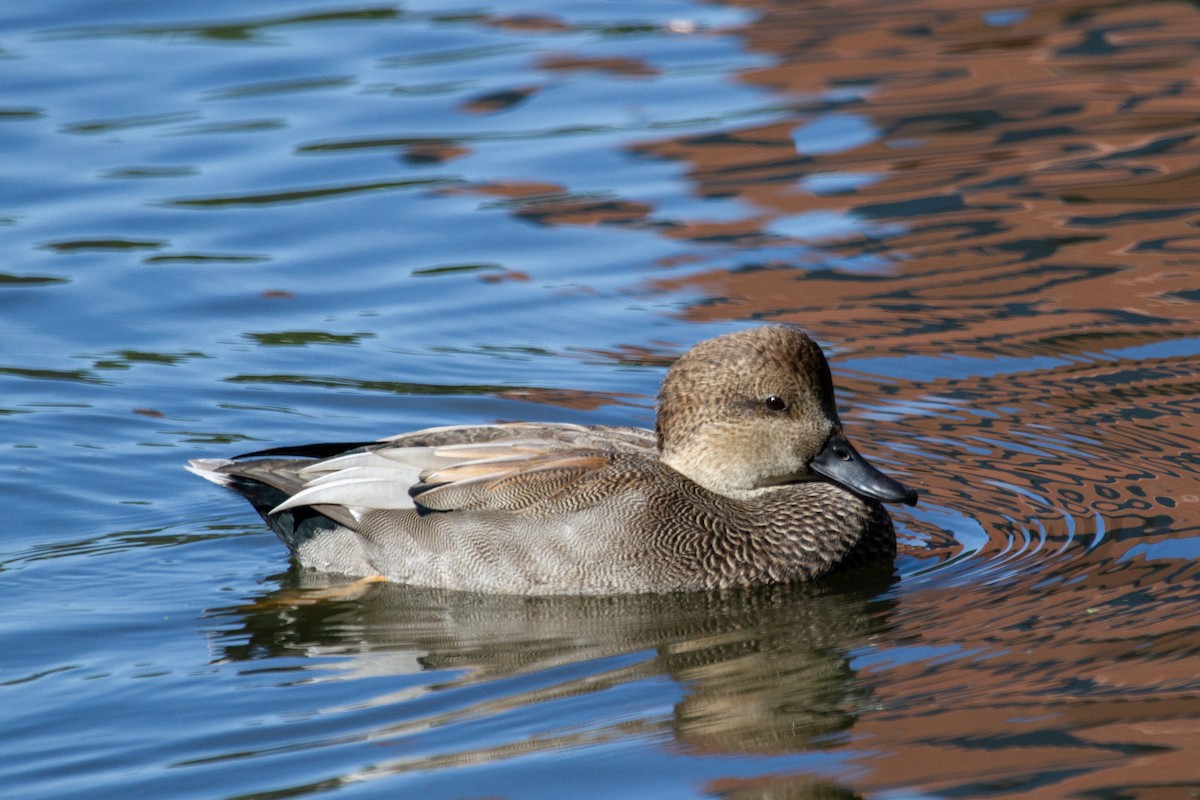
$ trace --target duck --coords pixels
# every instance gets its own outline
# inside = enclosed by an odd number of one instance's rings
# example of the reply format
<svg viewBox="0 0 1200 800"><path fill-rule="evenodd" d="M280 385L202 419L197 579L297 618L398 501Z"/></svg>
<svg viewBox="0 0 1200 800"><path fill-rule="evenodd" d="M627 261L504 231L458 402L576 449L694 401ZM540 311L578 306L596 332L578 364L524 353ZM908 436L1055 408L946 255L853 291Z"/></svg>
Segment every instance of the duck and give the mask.
<svg viewBox="0 0 1200 800"><path fill-rule="evenodd" d="M762 324L717 336L690 347L666 372L658 397L655 428L524 422L433 427L367 442L344 442L275 447L229 458L191 460L188 470L244 496L285 544L298 567L365 579L472 592L527 595L661 593L717 590L816 580L832 573L893 560L897 538L885 503L916 504L919 493L877 469L849 443L837 412L830 367L819 345L801 328Z"/></svg>

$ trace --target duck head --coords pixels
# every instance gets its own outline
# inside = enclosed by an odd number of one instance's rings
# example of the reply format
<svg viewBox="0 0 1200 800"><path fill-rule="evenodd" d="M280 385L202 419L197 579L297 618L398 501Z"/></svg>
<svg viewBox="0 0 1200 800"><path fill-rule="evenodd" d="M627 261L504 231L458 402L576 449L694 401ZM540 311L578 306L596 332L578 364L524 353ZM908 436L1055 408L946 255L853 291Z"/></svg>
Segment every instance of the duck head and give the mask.
<svg viewBox="0 0 1200 800"><path fill-rule="evenodd" d="M784 326L764 326L731 333L701 342L684 354L669 370L659 394L656 429L661 458L667 464L713 492L741 498L777 486L806 481L830 480L861 496L878 501L916 504L917 492L882 473L861 456L845 438L836 408L830 368L820 348L804 331Z"/></svg>

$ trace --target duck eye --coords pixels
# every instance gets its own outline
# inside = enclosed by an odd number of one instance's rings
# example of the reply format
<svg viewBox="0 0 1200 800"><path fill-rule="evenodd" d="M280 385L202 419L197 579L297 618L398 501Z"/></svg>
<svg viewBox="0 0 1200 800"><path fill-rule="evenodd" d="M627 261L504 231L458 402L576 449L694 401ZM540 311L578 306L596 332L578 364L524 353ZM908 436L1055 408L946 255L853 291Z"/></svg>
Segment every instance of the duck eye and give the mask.
<svg viewBox="0 0 1200 800"><path fill-rule="evenodd" d="M788 406L786 401L777 395L771 395L765 399L764 404L770 411L779 412L786 410Z"/></svg>

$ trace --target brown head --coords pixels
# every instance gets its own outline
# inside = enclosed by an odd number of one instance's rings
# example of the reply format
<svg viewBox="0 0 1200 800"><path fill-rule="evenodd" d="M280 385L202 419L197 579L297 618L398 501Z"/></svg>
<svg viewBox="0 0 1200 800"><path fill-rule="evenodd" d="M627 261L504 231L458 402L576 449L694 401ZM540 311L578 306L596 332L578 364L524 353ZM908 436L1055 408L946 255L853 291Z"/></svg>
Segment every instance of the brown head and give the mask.
<svg viewBox="0 0 1200 800"><path fill-rule="evenodd" d="M726 334L697 344L671 367L660 390L656 428L662 461L710 490L737 497L772 486L810 480L832 480L860 494L882 501L915 502L916 493L878 472L857 454L844 438L837 413L830 369L821 349L805 332L785 326L763 326Z"/></svg>

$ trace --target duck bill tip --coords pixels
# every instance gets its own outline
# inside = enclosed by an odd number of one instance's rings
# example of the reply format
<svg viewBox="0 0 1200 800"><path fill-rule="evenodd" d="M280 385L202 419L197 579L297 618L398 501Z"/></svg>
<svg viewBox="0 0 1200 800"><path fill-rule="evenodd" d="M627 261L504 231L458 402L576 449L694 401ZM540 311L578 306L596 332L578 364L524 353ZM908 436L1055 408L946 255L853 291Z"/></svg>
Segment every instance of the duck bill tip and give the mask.
<svg viewBox="0 0 1200 800"><path fill-rule="evenodd" d="M914 489L886 475L861 456L844 437L836 434L831 436L822 450L812 461L810 465L813 471L858 494L883 503L900 503L910 506L916 505L920 494Z"/></svg>

